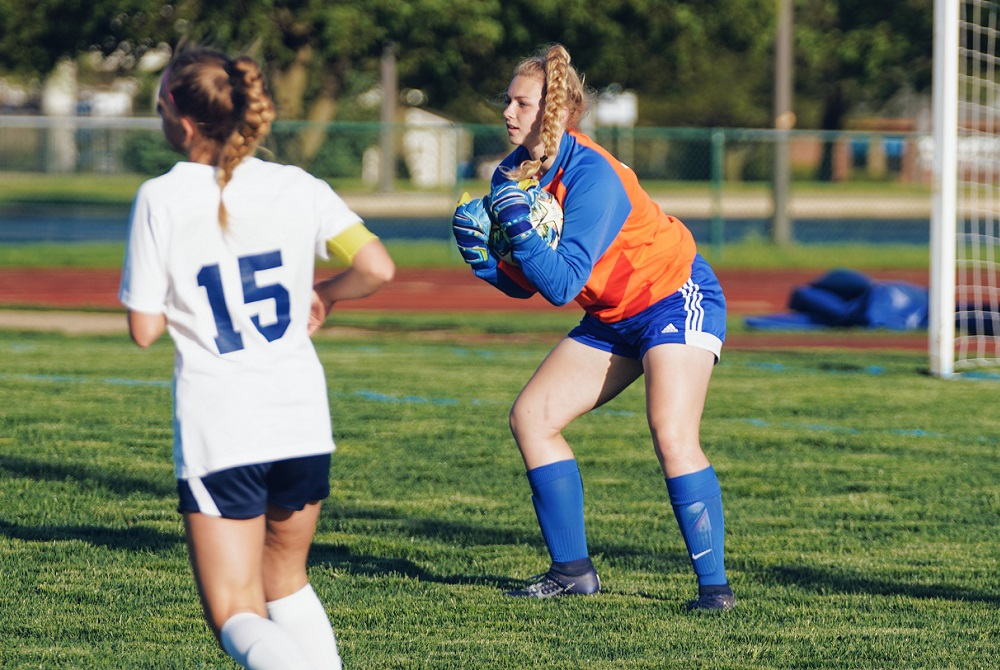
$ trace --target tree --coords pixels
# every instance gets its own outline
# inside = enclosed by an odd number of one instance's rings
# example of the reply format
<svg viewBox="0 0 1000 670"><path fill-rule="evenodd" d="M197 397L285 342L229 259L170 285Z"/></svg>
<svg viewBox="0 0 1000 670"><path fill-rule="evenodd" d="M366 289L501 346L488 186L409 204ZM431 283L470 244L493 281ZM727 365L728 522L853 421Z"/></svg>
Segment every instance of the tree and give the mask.
<svg viewBox="0 0 1000 670"><path fill-rule="evenodd" d="M37 4L0 0L0 65L10 70L49 72L59 59L93 49L107 55L117 50L137 59L143 50L163 41L173 46L196 42L229 51L250 51L265 61L284 118L333 119L343 98L375 83L379 57L386 43L396 43L402 87L423 89L431 106L463 121L495 122L497 110L491 103L506 87L515 62L556 38L567 46L591 83L600 88L615 83L642 94L644 122L684 125L732 125L763 117L761 104L767 100L767 68L745 66L766 57L768 15L764 0L700 0L694 3L653 0L470 0L460 4L451 0L180 0L175 5L156 0L41 0Z"/></svg>
<svg viewBox="0 0 1000 670"><path fill-rule="evenodd" d="M48 75L61 59L95 49L106 55L119 51L125 61L133 61L166 37L174 21L173 7L157 0L0 0L0 67L7 71L27 75Z"/></svg>
<svg viewBox="0 0 1000 670"><path fill-rule="evenodd" d="M797 99L806 103L799 118L812 126L827 130L841 130L850 111L862 105L878 110L900 91L926 92L931 86L933 27L933 3L923 0L897 0L887 3L879 3L868 0L799 0L796 5L795 30L796 49L799 60L796 71ZM829 179L832 172L832 147L827 143L819 177Z"/></svg>
<svg viewBox="0 0 1000 670"><path fill-rule="evenodd" d="M509 0L503 3L499 17L504 32L494 54L479 65L478 74L465 82L479 92L500 93L505 90L515 63L555 39L565 45L590 85L600 90L614 83L641 95L640 123L647 125L736 125L766 121L770 104L770 68L767 62L774 18L770 0L700 0L683 3L673 0Z"/></svg>
<svg viewBox="0 0 1000 670"><path fill-rule="evenodd" d="M651 125L694 126L749 126L764 124L769 117L771 82L770 53L775 19L772 0L700 0L691 3L669 2L608 3L606 22L618 28L617 33L596 43L589 71L596 80L619 84L638 93L642 99L640 122Z"/></svg>
<svg viewBox="0 0 1000 670"><path fill-rule="evenodd" d="M45 75L61 59L90 51L118 55L124 69L160 42L176 47L194 43L232 52L247 51L264 61L282 116L324 122L356 113L349 101L378 83L379 59L386 44L395 44L401 88L422 89L430 107L464 122L496 122L496 98L503 94L515 63L555 39L566 45L589 84L599 89L615 83L640 95L639 124L683 126L771 126L775 0L384 0L114 0L0 0L0 69ZM899 89L926 90L930 83L932 10L928 0L901 0L881 4L870 0L796 0L796 104L801 127L841 128L848 112L863 103L877 109Z"/></svg>

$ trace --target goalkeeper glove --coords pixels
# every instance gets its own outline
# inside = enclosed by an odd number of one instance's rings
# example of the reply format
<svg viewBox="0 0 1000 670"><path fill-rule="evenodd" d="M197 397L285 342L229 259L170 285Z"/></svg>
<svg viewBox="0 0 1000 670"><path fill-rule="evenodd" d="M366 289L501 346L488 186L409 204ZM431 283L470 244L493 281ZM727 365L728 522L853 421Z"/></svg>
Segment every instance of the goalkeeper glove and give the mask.
<svg viewBox="0 0 1000 670"><path fill-rule="evenodd" d="M537 182L533 180L523 180L520 182L508 181L498 184L492 191L489 197L491 212L496 221L500 224L512 245L516 245L526 239L534 231L531 220L531 208L537 197Z"/></svg>
<svg viewBox="0 0 1000 670"><path fill-rule="evenodd" d="M468 193L463 193L453 218L453 232L460 252L465 262L475 267L480 267L491 260L495 263L488 250L488 243L491 221L485 207L485 198L474 201Z"/></svg>

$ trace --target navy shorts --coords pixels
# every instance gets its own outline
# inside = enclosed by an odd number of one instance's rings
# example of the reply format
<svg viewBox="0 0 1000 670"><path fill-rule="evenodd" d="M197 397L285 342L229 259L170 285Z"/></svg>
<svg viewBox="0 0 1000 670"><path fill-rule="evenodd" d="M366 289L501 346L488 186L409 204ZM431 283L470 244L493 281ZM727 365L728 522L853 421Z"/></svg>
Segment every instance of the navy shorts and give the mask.
<svg viewBox="0 0 1000 670"><path fill-rule="evenodd" d="M718 361L726 332L726 305L721 286L711 267L699 254L695 256L690 279L676 292L633 316L616 323L605 323L587 313L581 321L567 336L588 346L624 357L641 360L649 349L656 345L670 343L691 345L711 351Z"/></svg>
<svg viewBox="0 0 1000 670"><path fill-rule="evenodd" d="M202 477L178 480L177 486L179 497L178 513L198 512L211 516L233 519L251 519L265 514L268 504L290 510L300 511L309 503L327 498L330 492L329 475L331 454L319 455L237 467L211 473Z"/></svg>

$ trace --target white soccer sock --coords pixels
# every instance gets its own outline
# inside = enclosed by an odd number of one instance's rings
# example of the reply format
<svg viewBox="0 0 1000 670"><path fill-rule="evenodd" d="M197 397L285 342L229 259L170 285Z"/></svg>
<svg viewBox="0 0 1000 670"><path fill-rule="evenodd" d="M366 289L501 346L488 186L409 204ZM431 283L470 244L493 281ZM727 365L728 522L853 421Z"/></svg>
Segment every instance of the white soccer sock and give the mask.
<svg viewBox="0 0 1000 670"><path fill-rule="evenodd" d="M283 628L271 621L251 612L241 612L229 618L222 627L220 637L224 650L241 665L248 670L302 670L311 668L310 663L299 648L297 643Z"/></svg>
<svg viewBox="0 0 1000 670"><path fill-rule="evenodd" d="M325 609L309 583L297 592L267 604L269 618L288 632L290 636L296 640L305 656L309 658L316 670L341 670L342 666L334 633Z"/></svg>

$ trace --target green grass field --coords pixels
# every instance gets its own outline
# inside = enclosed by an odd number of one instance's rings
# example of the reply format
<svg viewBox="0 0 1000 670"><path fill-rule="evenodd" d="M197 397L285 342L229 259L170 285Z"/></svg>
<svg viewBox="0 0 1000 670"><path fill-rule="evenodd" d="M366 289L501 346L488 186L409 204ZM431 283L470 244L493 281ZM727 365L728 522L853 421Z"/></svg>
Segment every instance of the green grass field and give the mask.
<svg viewBox="0 0 1000 670"><path fill-rule="evenodd" d="M432 337L404 331L319 336L316 346L326 367L338 452L333 459L332 484L310 562L310 576L335 625L347 668L523 669L660 668L995 668L1000 650L1000 540L1000 475L995 380L941 381L925 375L926 356L893 353L729 351L717 368L703 426L703 443L722 480L727 516L727 565L741 604L722 616L690 615L682 607L696 587L648 438L639 386L568 429L584 476L590 545L606 590L601 596L542 602L511 601L501 591L548 567L521 463L506 427L507 407L557 335L512 318L508 330L532 336L486 335L469 329L435 331ZM0 667L9 668L235 668L215 646L201 617L176 514L171 457L171 343L165 339L146 352L131 345L126 337L0 333Z"/></svg>

